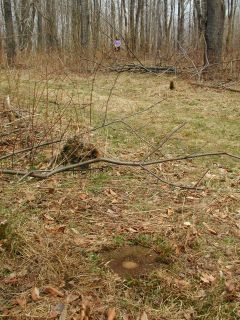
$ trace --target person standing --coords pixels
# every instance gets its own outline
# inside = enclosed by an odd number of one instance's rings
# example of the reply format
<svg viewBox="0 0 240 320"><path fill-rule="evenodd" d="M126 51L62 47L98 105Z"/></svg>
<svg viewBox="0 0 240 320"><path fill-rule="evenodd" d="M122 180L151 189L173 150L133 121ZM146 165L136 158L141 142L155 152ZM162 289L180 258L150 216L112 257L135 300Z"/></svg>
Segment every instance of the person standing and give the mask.
<svg viewBox="0 0 240 320"><path fill-rule="evenodd" d="M121 41L117 35L114 40L114 50L116 51L120 51L121 45Z"/></svg>

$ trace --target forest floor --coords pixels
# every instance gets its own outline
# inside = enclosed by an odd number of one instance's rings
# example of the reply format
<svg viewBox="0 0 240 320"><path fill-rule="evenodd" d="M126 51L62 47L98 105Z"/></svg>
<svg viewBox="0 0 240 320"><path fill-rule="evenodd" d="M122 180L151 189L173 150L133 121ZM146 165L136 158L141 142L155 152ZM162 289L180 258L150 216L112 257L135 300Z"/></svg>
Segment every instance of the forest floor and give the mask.
<svg viewBox="0 0 240 320"><path fill-rule="evenodd" d="M240 161L227 157L212 156L191 160L177 161L149 166L147 171L142 168L94 165L89 172L61 173L46 180L38 180L34 178L2 175L0 187L0 319L128 319L189 320L193 319L224 320L240 319ZM194 87L184 80L175 79L176 90L169 91L169 77L165 75L121 74L98 72L94 77L71 72L37 72L33 70L0 71L1 100L9 93L12 106L31 114L31 134L19 136L19 132L8 136L8 142L0 145L1 155L23 148L29 144L54 139L66 131L67 135L84 132L84 139L93 142L105 158L135 161L146 158L171 130L186 122L160 149L150 156L151 160L198 153L223 151L240 156L240 112L239 93ZM33 169L46 167L57 148L55 145L40 150L33 155L25 154L1 162L1 168ZM177 185L193 186L198 180L201 190L177 188L161 182L157 177ZM106 109L107 115L105 122L113 124L86 133L86 128L95 129L103 123ZM113 122L123 118L125 122Z"/></svg>

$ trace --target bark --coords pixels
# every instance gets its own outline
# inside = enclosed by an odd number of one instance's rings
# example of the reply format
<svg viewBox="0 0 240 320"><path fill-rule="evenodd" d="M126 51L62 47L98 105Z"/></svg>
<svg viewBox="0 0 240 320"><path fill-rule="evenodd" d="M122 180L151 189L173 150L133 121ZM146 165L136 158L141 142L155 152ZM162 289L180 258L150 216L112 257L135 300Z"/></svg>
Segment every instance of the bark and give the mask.
<svg viewBox="0 0 240 320"><path fill-rule="evenodd" d="M224 29L225 13L225 5L224 0L207 0L207 19L205 35L206 40L207 52L207 58L209 63L212 64L216 63L220 63L222 58L223 40Z"/></svg>
<svg viewBox="0 0 240 320"><path fill-rule="evenodd" d="M227 3L228 5L227 10L228 8L227 23L227 29L226 46L227 52L229 52L232 45L234 28L234 21L236 10L237 5L236 0L228 0Z"/></svg>
<svg viewBox="0 0 240 320"><path fill-rule="evenodd" d="M178 46L179 49L179 46L184 46L184 24L185 10L184 6L185 2L185 0L178 0L178 28L177 32Z"/></svg>
<svg viewBox="0 0 240 320"><path fill-rule="evenodd" d="M199 37L200 39L203 33L204 35L206 22L207 12L207 1L209 0L194 0L195 7L197 12L198 23L199 33Z"/></svg>
<svg viewBox="0 0 240 320"><path fill-rule="evenodd" d="M47 16L46 23L46 48L48 52L52 50L57 49L58 45L57 35L56 14L56 7L55 0L47 0L46 5L46 18Z"/></svg>
<svg viewBox="0 0 240 320"><path fill-rule="evenodd" d="M81 44L82 48L87 48L89 44L90 23L89 14L89 0L81 0Z"/></svg>
<svg viewBox="0 0 240 320"><path fill-rule="evenodd" d="M129 30L130 40L131 50L135 50L135 45L134 28L134 22L135 18L134 20L135 6L135 0L130 0L130 6L129 10L130 8L129 17Z"/></svg>
<svg viewBox="0 0 240 320"><path fill-rule="evenodd" d="M80 18L81 10L81 4L80 0L72 0L72 16L71 25L72 41L72 45L73 49L78 50L80 46L80 42L81 36L80 34L81 30L81 16Z"/></svg>
<svg viewBox="0 0 240 320"><path fill-rule="evenodd" d="M3 0L3 5L4 17L6 33L6 47L7 61L9 66L13 65L15 61L16 53L16 45L14 35L13 19L12 14L12 10L11 1L7 0Z"/></svg>
<svg viewBox="0 0 240 320"><path fill-rule="evenodd" d="M27 48L28 47L30 35L29 36L30 30L29 16L30 12L30 4L28 0L21 0L20 7L21 16L20 25L21 31L20 36L20 40L19 47L20 45L20 50L23 50Z"/></svg>
<svg viewBox="0 0 240 320"><path fill-rule="evenodd" d="M43 25L42 10L41 0L38 0L37 3L37 49L38 51L42 51L43 49Z"/></svg>

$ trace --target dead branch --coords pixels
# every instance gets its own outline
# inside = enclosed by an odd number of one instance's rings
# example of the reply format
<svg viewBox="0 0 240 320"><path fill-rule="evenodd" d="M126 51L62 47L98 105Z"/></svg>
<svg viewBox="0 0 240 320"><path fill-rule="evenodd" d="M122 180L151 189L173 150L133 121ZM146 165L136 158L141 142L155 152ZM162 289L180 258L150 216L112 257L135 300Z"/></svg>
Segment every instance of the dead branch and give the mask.
<svg viewBox="0 0 240 320"><path fill-rule="evenodd" d="M160 150L166 142L168 142L173 135L183 127L185 126L187 122L185 122L181 124L175 128L164 137L159 145L157 145L146 157L145 155L144 161L156 152Z"/></svg>
<svg viewBox="0 0 240 320"><path fill-rule="evenodd" d="M0 173L2 174L19 175L33 177L43 179L49 178L54 175L64 172L73 170L77 168L83 168L91 164L98 163L108 163L114 165L120 166L137 167L143 167L169 162L174 162L178 161L189 160L198 158L218 156L226 156L235 159L240 160L240 156L235 155L225 152L211 152L209 153L203 153L199 154L187 155L182 156L173 158L162 159L151 161L146 162L134 161L124 161L116 159L102 158L98 158L85 161L74 164L68 165L51 170L35 170L31 172L19 170L4 169L0 169Z"/></svg>
<svg viewBox="0 0 240 320"><path fill-rule="evenodd" d="M170 186L175 187L173 188L178 188L191 190L195 189L193 190L202 190L201 188L197 188L198 184L199 185L198 181L193 187L191 186L177 185L173 183L167 181L163 179L157 175L156 174L145 167L141 165L140 166L140 167L154 177L159 181Z"/></svg>
<svg viewBox="0 0 240 320"><path fill-rule="evenodd" d="M0 161L13 157L16 155L25 153L26 152L32 151L39 148L51 145L58 143L62 141L62 139L57 139L57 140L45 142L40 144L36 145L23 149L18 150L13 152L9 154L3 155L5 156L0 157Z"/></svg>
<svg viewBox="0 0 240 320"><path fill-rule="evenodd" d="M130 72L153 73L157 74L160 73L175 74L177 73L177 69L173 66L160 67L156 66L150 66L146 67L140 64L128 64L124 65L119 65L110 67L109 70L112 71L120 73L123 72Z"/></svg>
<svg viewBox="0 0 240 320"><path fill-rule="evenodd" d="M224 90L229 91L237 93L240 93L240 90L231 88L221 85L213 85L209 84L197 83L193 82L195 83L191 83L192 85L200 87L213 88L211 89Z"/></svg>

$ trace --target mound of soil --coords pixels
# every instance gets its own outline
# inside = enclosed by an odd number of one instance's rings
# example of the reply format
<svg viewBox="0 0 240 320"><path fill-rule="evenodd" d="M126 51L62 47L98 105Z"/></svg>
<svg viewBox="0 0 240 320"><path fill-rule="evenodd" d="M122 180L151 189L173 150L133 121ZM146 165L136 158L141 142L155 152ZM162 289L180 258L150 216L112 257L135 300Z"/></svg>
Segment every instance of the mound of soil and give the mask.
<svg viewBox="0 0 240 320"><path fill-rule="evenodd" d="M103 252L103 258L107 263L107 264L114 272L123 277L131 277L136 278L150 273L159 267L161 259L160 259L159 255L149 248L147 248L140 246L125 246L127 247L122 247L111 251Z"/></svg>

